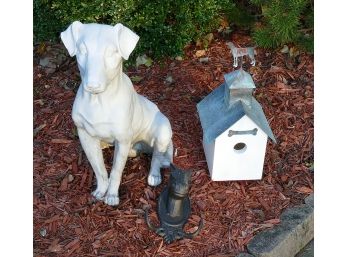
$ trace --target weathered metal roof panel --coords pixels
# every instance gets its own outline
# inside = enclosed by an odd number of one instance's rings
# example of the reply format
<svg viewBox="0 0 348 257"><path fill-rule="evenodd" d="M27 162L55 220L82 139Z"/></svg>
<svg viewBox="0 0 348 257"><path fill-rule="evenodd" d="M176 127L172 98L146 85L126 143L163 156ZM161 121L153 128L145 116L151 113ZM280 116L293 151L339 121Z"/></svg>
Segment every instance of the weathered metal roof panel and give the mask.
<svg viewBox="0 0 348 257"><path fill-rule="evenodd" d="M225 83L214 90L207 96L197 104L197 108L203 130L203 141L209 144L246 114L251 119L275 142L276 142L275 138L265 116L261 106L253 96L249 106L242 101L237 101L229 108L227 108L224 102L224 91Z"/></svg>

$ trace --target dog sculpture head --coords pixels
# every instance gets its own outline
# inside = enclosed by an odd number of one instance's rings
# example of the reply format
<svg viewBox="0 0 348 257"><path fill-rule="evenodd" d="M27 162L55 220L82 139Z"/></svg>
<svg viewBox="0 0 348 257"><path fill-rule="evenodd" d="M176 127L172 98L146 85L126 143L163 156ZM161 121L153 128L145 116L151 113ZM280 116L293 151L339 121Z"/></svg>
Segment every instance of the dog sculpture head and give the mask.
<svg viewBox="0 0 348 257"><path fill-rule="evenodd" d="M114 26L98 24L83 24L79 21L75 21L63 32L61 34L61 38L70 55L71 56L77 56L77 61L81 76L83 89L94 94L104 92L106 88L117 75L120 74L122 66L122 58L127 60L134 49L140 37L126 27L119 23Z"/></svg>

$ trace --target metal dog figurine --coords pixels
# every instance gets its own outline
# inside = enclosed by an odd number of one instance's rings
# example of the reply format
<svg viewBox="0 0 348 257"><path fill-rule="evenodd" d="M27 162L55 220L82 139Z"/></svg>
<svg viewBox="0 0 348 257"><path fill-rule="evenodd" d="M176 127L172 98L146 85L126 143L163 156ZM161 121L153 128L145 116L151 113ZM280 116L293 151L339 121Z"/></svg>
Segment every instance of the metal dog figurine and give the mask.
<svg viewBox="0 0 348 257"><path fill-rule="evenodd" d="M126 27L119 23L114 26L98 24L83 24L76 20L61 34L61 38L70 55L76 57L82 80L73 105L72 116L74 122L77 127L78 135L83 148L96 176L97 182L97 189L91 194L109 205L119 205L118 191L123 171L128 157L134 157L141 151L152 152L151 168L148 177L148 184L155 187L161 183L160 168L169 166L173 159L172 129L169 120L160 111L157 106L146 98L137 94L128 76L122 72L122 59L128 59L140 37ZM112 169L109 178L105 167L101 147L101 142L115 145L115 151Z"/></svg>
<svg viewBox="0 0 348 257"><path fill-rule="evenodd" d="M251 65L254 66L255 66L256 61L254 55L256 54L255 51L255 47L239 48L235 47L235 46L232 42L228 42L227 44L231 50L231 52L233 56L234 62L233 66L236 67L238 66L238 57L242 57L243 59L243 56L248 55L251 60Z"/></svg>
<svg viewBox="0 0 348 257"><path fill-rule="evenodd" d="M158 199L157 210L161 226L157 227L152 224L149 218L148 209L145 209L145 219L148 227L159 235L164 237L166 243L170 243L177 239L187 238L191 239L199 233L203 226L203 219L200 219L199 225L196 231L191 233L187 233L184 231L184 227L188 220L191 213L191 203L188 194L191 181L191 171L185 171L178 168L171 164L170 167L171 171L170 176L169 185L163 190Z"/></svg>

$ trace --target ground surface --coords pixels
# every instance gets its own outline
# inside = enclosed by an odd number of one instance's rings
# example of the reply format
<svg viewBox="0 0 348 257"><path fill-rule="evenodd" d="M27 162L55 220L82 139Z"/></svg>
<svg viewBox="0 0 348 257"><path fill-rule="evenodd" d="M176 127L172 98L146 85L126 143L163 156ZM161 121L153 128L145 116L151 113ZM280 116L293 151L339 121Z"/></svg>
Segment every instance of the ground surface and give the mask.
<svg viewBox="0 0 348 257"><path fill-rule="evenodd" d="M313 56L302 54L292 58L286 53L257 49L256 67L244 66L252 74L257 88L254 96L262 105L278 144L268 143L263 177L262 181L214 182L210 180L202 145L202 132L196 108L198 102L223 82L223 74L232 71L232 60L225 42L229 39L242 46L250 44L250 37L241 32L224 39L216 36L203 57L209 57L208 62L200 62L195 52L202 49L193 45L186 49L184 60L170 60L148 67L142 66L137 69L129 69L125 72L135 80L141 80L134 83L137 92L153 100L170 120L174 134L173 139L177 155L174 159L176 166L194 171L190 193L193 212L186 230L195 230L201 213L206 224L200 234L192 240L181 240L167 246L161 238L149 230L144 222L143 207L151 205L151 219L156 222L156 200L168 180L168 170L163 171L164 181L158 188L147 186L146 179L150 165L150 158L144 155L127 161L120 189L120 205L114 208L95 201L90 194L95 186L95 179L88 162L81 148L71 117L71 108L79 82L79 76L74 59L65 57L66 52L61 45L42 45L34 48L34 186L33 190L34 242L34 256L233 256L245 250L245 246L256 233L279 223L279 216L284 208L302 203L303 199L313 191L313 70ZM47 63L42 62L43 67L37 64L46 56L59 60L59 67L47 68ZM113 148L104 150L104 156L107 168L111 169ZM167 79L170 75L175 82Z"/></svg>

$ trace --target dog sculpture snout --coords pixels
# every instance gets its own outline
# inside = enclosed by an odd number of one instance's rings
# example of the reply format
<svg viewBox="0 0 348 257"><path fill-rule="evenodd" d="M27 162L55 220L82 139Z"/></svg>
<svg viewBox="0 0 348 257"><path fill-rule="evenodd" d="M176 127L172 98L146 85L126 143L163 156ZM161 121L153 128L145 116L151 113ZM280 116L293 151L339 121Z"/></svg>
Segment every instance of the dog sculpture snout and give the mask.
<svg viewBox="0 0 348 257"><path fill-rule="evenodd" d="M101 85L98 83L87 83L85 87L85 90L93 94L95 94L103 92L106 89L103 89Z"/></svg>

